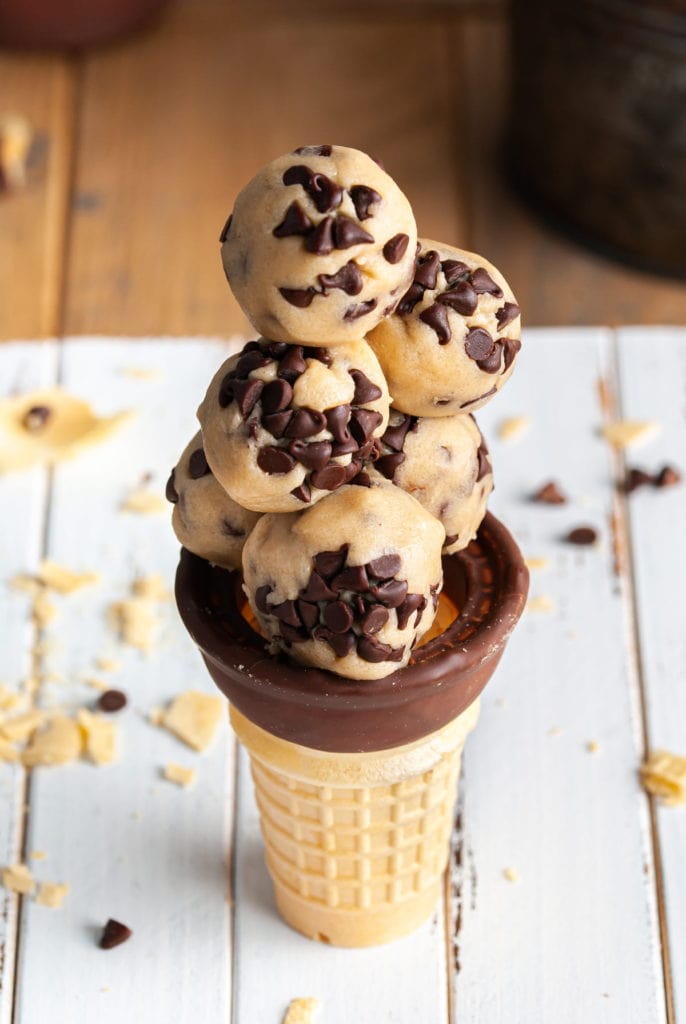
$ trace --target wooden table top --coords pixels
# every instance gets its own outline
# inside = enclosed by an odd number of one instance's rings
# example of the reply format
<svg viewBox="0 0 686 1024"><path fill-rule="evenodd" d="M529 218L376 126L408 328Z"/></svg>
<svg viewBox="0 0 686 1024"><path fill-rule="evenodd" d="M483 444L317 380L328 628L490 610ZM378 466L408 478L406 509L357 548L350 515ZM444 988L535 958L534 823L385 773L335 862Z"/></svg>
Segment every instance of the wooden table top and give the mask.
<svg viewBox="0 0 686 1024"><path fill-rule="evenodd" d="M497 142L504 109L507 71L506 30L499 6L439 4L280 4L274 0L184 0L171 8L156 28L128 40L79 56L0 53L0 112L27 116L37 132L36 161L27 190L0 198L0 339L91 333L225 335L246 326L221 274L217 236L239 188L269 158L309 141L340 141L378 154L413 202L421 233L481 252L506 271L530 325L686 323L686 287L621 267L557 237L511 197L501 181Z"/></svg>
<svg viewBox="0 0 686 1024"><path fill-rule="evenodd" d="M602 425L616 418L660 421L662 432L630 460L654 470L665 462L682 463L686 445L686 329L578 329L525 331L521 363L509 384L478 416L491 448L496 484L490 507L514 533L532 566L530 604L482 698L481 720L467 743L444 899L426 925L406 939L378 949L344 950L306 940L278 919L264 859L247 758L225 726L211 751L198 755L151 720L151 712L188 688L216 691L170 600L155 603L159 637L148 656L120 642L107 614L111 604L128 597L133 580L158 573L171 585L179 552L164 508L148 516L122 511L122 503L144 477L151 493L162 495L169 468L196 428L194 407L228 348L225 342L79 339L0 347L0 395L55 383L93 402L101 416L132 409L136 418L112 437L66 464L0 476L0 623L0 680L23 693L30 673L39 685L32 698L41 706L72 714L98 697L83 680L95 676L128 693L129 705L117 714L119 759L100 768L82 761L31 771L0 761L0 867L26 860L38 880L70 884L63 908L53 910L0 889L0 1016L1 1024L206 1024L280 1024L289 999L314 996L324 1004L317 1024L686 1024L686 807L664 807L641 790L637 769L647 750L665 748L684 755L686 708L683 582L686 577L686 485L623 493L624 461L600 435ZM5 585L15 574L34 573L44 556L75 572L100 572L99 582L70 595L49 594L57 616L35 629L30 596ZM125 945L105 953L96 942L108 917L123 921L135 934ZM529 494L553 476L569 498L563 506L532 504ZM169 761L197 770L195 788L182 791L160 776ZM562 538L580 524L597 530L597 544L576 548ZM529 432L506 441L499 422L529 414ZM563 351L566 386L555 387ZM103 656L117 661L108 672L96 661Z"/></svg>

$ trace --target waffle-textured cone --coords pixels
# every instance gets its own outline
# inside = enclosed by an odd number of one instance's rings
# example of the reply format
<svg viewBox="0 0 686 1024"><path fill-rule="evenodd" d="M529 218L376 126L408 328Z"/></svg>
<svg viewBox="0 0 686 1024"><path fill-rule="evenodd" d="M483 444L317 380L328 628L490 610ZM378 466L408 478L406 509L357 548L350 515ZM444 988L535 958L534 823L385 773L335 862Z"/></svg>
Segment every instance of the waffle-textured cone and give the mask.
<svg viewBox="0 0 686 1024"><path fill-rule="evenodd" d="M414 743L378 752L358 754L325 752L299 746L267 733L231 707L232 725L250 754L268 868L274 883L277 906L287 923L310 938L342 946L364 946L385 943L411 932L429 916L439 899L442 874L446 866L463 742L478 719L478 701L441 729Z"/></svg>

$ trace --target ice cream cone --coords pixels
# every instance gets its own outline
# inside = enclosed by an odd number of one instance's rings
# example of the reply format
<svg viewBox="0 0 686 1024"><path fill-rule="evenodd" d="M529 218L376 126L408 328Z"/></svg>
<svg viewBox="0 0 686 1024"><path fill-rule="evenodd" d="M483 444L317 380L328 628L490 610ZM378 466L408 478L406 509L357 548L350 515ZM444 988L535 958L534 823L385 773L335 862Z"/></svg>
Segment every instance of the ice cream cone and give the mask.
<svg viewBox="0 0 686 1024"><path fill-rule="evenodd" d="M335 945L360 947L388 942L411 932L431 914L440 896L441 877L447 862L457 783L464 741L478 720L479 699L448 724L421 740L387 750L365 753L333 753L307 748L275 736L254 725L232 706L231 721L236 734L249 751L268 869L273 881L278 909L288 924L308 937Z"/></svg>

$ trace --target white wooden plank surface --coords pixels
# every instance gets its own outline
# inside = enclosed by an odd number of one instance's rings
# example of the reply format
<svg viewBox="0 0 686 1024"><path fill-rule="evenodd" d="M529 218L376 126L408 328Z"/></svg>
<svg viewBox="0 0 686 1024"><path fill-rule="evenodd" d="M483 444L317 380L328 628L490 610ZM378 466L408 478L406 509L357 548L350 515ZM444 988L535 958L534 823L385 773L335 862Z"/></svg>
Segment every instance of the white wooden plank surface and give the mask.
<svg viewBox="0 0 686 1024"><path fill-rule="evenodd" d="M497 484L490 507L511 527L526 555L548 557L550 569L532 573L531 595L549 597L557 607L552 613L528 611L492 684L485 691L481 723L466 750L463 865L456 882L462 889L461 969L457 976L457 1021L524 1022L535 1021L662 1022L665 1014L646 804L636 780L640 727L630 656L627 650L622 595L614 574L610 520L613 492L609 452L597 433L602 421L597 382L606 374L608 336L600 331L528 331L517 371L504 391L478 417L492 449ZM571 498L566 506L545 506L526 501L528 494L553 477ZM530 433L509 444L499 440L496 426L502 419L523 414L531 415ZM602 540L597 548L574 548L560 539L570 528L583 524L595 525ZM519 871L522 880L512 884L502 874L510 865ZM585 748L592 739L601 747L594 755Z"/></svg>
<svg viewBox="0 0 686 1024"><path fill-rule="evenodd" d="M686 484L659 491L646 488L635 491L628 499L642 669L646 695L649 740L651 748L663 748L686 755L686 628L684 612L686 601ZM628 458L629 465L645 466L652 471L669 462L686 472L686 331L682 329L635 328L618 331L621 414L630 419L658 419L663 432L648 445ZM665 878L665 890L676 1024L686 1023L686 814L683 810L657 806L658 831Z"/></svg>
<svg viewBox="0 0 686 1024"><path fill-rule="evenodd" d="M28 619L29 600L27 595L9 591L7 581L17 574L36 568L40 558L46 507L48 479L44 470L38 469L19 475L0 478L0 662L0 682L19 692L31 670L30 650L33 638L33 629ZM4 344L0 350L0 396L25 392L53 384L56 367L56 345L46 341L40 345ZM0 762L0 867L20 860L22 834L21 821L24 798L24 770L20 767ZM0 1024L9 1024L11 1018L14 963L14 940L19 898L0 888Z"/></svg>

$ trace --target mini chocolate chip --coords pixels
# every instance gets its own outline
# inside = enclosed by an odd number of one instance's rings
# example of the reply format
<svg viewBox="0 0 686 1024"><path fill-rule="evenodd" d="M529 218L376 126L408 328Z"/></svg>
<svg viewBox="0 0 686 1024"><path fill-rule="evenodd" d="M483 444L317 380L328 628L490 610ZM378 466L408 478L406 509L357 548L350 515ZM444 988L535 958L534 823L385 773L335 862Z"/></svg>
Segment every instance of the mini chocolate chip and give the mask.
<svg viewBox="0 0 686 1024"><path fill-rule="evenodd" d="M38 432L44 429L52 416L52 411L48 406L42 405L30 407L23 418L23 425L25 429L33 433Z"/></svg>
<svg viewBox="0 0 686 1024"><path fill-rule="evenodd" d="M279 633L284 640L288 641L289 644L295 644L304 642L308 637L303 631L284 622L279 622Z"/></svg>
<svg viewBox="0 0 686 1024"><path fill-rule="evenodd" d="M355 439L361 445L368 441L374 430L383 422L383 418L382 414L374 410L363 408L357 408L352 411L350 422L350 431Z"/></svg>
<svg viewBox="0 0 686 1024"><path fill-rule="evenodd" d="M531 500L538 503L549 504L565 504L567 500L563 493L560 490L556 482L550 481L543 485L531 496Z"/></svg>
<svg viewBox="0 0 686 1024"><path fill-rule="evenodd" d="M295 155L312 156L318 156L327 157L331 156L332 150L332 145L318 145L316 146L305 146L297 148L293 151Z"/></svg>
<svg viewBox="0 0 686 1024"><path fill-rule="evenodd" d="M325 627L319 626L313 632L313 637L318 640L322 640L328 643L338 657L345 657L354 649L356 641L356 636L352 631L341 634L337 634Z"/></svg>
<svg viewBox="0 0 686 1024"><path fill-rule="evenodd" d="M366 315L377 307L377 299L370 299L364 302L352 305L346 308L343 315L343 320L347 322L354 321Z"/></svg>
<svg viewBox="0 0 686 1024"><path fill-rule="evenodd" d="M273 359L278 360L284 355L285 355L289 347L288 343L282 342L271 342L266 346L266 350Z"/></svg>
<svg viewBox="0 0 686 1024"><path fill-rule="evenodd" d="M297 605L298 614L303 624L308 630L312 630L317 624L319 620L319 609L318 605L299 599Z"/></svg>
<svg viewBox="0 0 686 1024"><path fill-rule="evenodd" d="M398 468L405 460L405 455L401 452L383 455L375 462L375 467L383 476L392 481Z"/></svg>
<svg viewBox="0 0 686 1024"><path fill-rule="evenodd" d="M352 627L353 621L353 615L349 607L345 602L339 600L330 603L325 606L322 613L322 617L325 625L335 633L345 633Z"/></svg>
<svg viewBox="0 0 686 1024"><path fill-rule="evenodd" d="M273 229L273 235L278 238L282 238L292 236L308 236L313 227L313 223L297 201L293 201L287 209L283 219L279 225Z"/></svg>
<svg viewBox="0 0 686 1024"><path fill-rule="evenodd" d="M450 341L452 336L447 313L445 306L435 303L419 313L419 319L426 324L436 333L440 345L445 345Z"/></svg>
<svg viewBox="0 0 686 1024"><path fill-rule="evenodd" d="M443 305L445 305L464 316L471 316L476 309L478 302L478 297L471 284L467 281L462 281L449 290L442 293L436 297L436 301Z"/></svg>
<svg viewBox="0 0 686 1024"><path fill-rule="evenodd" d="M218 403L221 408L225 408L233 401L233 389L235 381L235 371L230 371L223 379L220 385L218 396Z"/></svg>
<svg viewBox="0 0 686 1024"><path fill-rule="evenodd" d="M375 605L365 614L361 620L360 625L361 632L366 636L376 633L387 623L389 616L388 610L384 607L379 605Z"/></svg>
<svg viewBox="0 0 686 1024"><path fill-rule="evenodd" d="M681 474L673 467L669 465L664 465L657 475L654 481L656 487L661 488L673 486L681 482Z"/></svg>
<svg viewBox="0 0 686 1024"><path fill-rule="evenodd" d="M380 202L382 198L380 194L370 187L363 185L355 185L349 191L358 218L361 222L374 215L370 211L370 207Z"/></svg>
<svg viewBox="0 0 686 1024"><path fill-rule="evenodd" d="M345 562L347 555L349 546L345 544L336 551L326 551L318 553L314 558L314 569L322 577L327 580L341 571Z"/></svg>
<svg viewBox="0 0 686 1024"><path fill-rule="evenodd" d="M262 416L261 421L263 427L276 439L282 438L293 414L292 410L285 410L283 411Z"/></svg>
<svg viewBox="0 0 686 1024"><path fill-rule="evenodd" d="M332 589L337 593L344 590L349 590L360 593L364 593L369 591L369 583L364 565L345 567L331 582Z"/></svg>
<svg viewBox="0 0 686 1024"><path fill-rule="evenodd" d="M278 290L284 299L290 304L298 308L308 308L314 297L317 293L313 287L309 287L302 289L296 289L281 287Z"/></svg>
<svg viewBox="0 0 686 1024"><path fill-rule="evenodd" d="M282 411L290 405L293 395L293 390L290 384L284 379L278 378L264 385L264 389L261 395L261 401L263 413L270 414Z"/></svg>
<svg viewBox="0 0 686 1024"><path fill-rule="evenodd" d="M295 411L285 431L285 436L292 438L305 438L313 436L321 432L326 426L326 417L321 411L306 408L302 408Z"/></svg>
<svg viewBox="0 0 686 1024"><path fill-rule="evenodd" d="M505 302L503 306L498 309L495 314L498 328L501 329L514 320L520 315L520 308L516 303L510 302Z"/></svg>
<svg viewBox="0 0 686 1024"><path fill-rule="evenodd" d="M389 424L381 439L384 444L398 452L402 451L404 444L407 432L418 424L417 418L403 414L402 418L399 423L393 425Z"/></svg>
<svg viewBox="0 0 686 1024"><path fill-rule="evenodd" d="M479 447L476 454L477 458L477 472L476 483L480 482L487 474L491 472L491 466L488 457L489 451L486 443L482 436Z"/></svg>
<svg viewBox="0 0 686 1024"><path fill-rule="evenodd" d="M299 595L300 599L312 603L334 599L338 596L327 584L323 578L315 571L313 571L306 586L300 590Z"/></svg>
<svg viewBox="0 0 686 1024"><path fill-rule="evenodd" d="M272 606L267 602L267 598L271 593L273 588L268 585L264 585L257 588L255 594L255 604L258 610L264 614L272 613Z"/></svg>
<svg viewBox="0 0 686 1024"><path fill-rule="evenodd" d="M594 528L587 526L583 526L572 529L564 538L568 543L580 546L585 546L593 544L597 539L597 532Z"/></svg>
<svg viewBox="0 0 686 1024"><path fill-rule="evenodd" d="M246 426L248 437L252 440L256 440L258 435L259 424L257 419L253 417L246 422Z"/></svg>
<svg viewBox="0 0 686 1024"><path fill-rule="evenodd" d="M189 476L195 480L199 479L211 472L203 449L202 447L195 450L191 455L189 459Z"/></svg>
<svg viewBox="0 0 686 1024"><path fill-rule="evenodd" d="M295 460L285 449L272 446L261 447L257 456L257 464L263 471L271 475L278 475L290 472L295 465Z"/></svg>
<svg viewBox="0 0 686 1024"><path fill-rule="evenodd" d="M242 350L242 355L252 351L262 351L262 347L258 340L251 340L245 344Z"/></svg>
<svg viewBox="0 0 686 1024"><path fill-rule="evenodd" d="M464 342L464 349L469 358L477 362L485 359L493 352L494 346L494 342L489 332L482 328L470 328L467 332Z"/></svg>
<svg viewBox="0 0 686 1024"><path fill-rule="evenodd" d="M377 601L387 607L397 607L401 605L407 596L408 588L407 582L398 580L391 579L383 583L371 586L370 591Z"/></svg>
<svg viewBox="0 0 686 1024"><path fill-rule="evenodd" d="M440 258L438 253L434 250L429 250L418 257L414 275L414 283L421 286L425 289L432 290L436 287L437 277L440 267Z"/></svg>
<svg viewBox="0 0 686 1024"><path fill-rule="evenodd" d="M469 275L470 271L468 265L461 261L453 260L446 260L441 262L441 268L444 274L446 280L446 284L451 288L458 281L466 279Z"/></svg>
<svg viewBox="0 0 686 1024"><path fill-rule="evenodd" d="M333 235L335 243L335 247L340 250L343 250L359 244L366 244L374 242L373 236L367 232L353 219L343 214L338 214L333 229Z"/></svg>
<svg viewBox="0 0 686 1024"><path fill-rule="evenodd" d="M297 610L295 601L291 600L286 600L280 603L270 606L270 612L278 618L280 622L285 623L298 629L302 624Z"/></svg>
<svg viewBox="0 0 686 1024"><path fill-rule="evenodd" d="M360 447L357 441L350 435L349 436L347 441L334 444L332 451L332 457L335 458L348 454L358 453Z"/></svg>
<svg viewBox="0 0 686 1024"><path fill-rule="evenodd" d="M244 381L236 380L233 384L233 396L236 403L243 418L247 419L261 395L264 385L263 381L255 378L249 378Z"/></svg>
<svg viewBox="0 0 686 1024"><path fill-rule="evenodd" d="M289 350L283 355L279 362L278 377L284 379L293 384L298 377L306 371L307 365L305 360L303 347L299 345L289 346Z"/></svg>
<svg viewBox="0 0 686 1024"><path fill-rule="evenodd" d="M303 481L301 485L291 491L290 493L299 500L305 503L309 503L311 500L311 490L307 481Z"/></svg>
<svg viewBox="0 0 686 1024"><path fill-rule="evenodd" d="M415 622L415 629L419 622L419 618L426 605L426 600L422 595L415 593L409 593L401 605L396 608L397 624L400 630L405 629L413 612L417 611L420 613Z"/></svg>
<svg viewBox="0 0 686 1024"><path fill-rule="evenodd" d="M383 247L383 255L387 262L391 264L397 264L404 256L409 243L409 236L403 232L395 235L387 241Z"/></svg>
<svg viewBox="0 0 686 1024"><path fill-rule="evenodd" d="M651 474L639 468L632 468L628 471L624 486L624 490L627 494L631 493L642 486L650 485L654 485L655 479Z"/></svg>
<svg viewBox="0 0 686 1024"><path fill-rule="evenodd" d="M99 947L103 949L112 949L128 940L133 934L132 930L122 923L113 919L109 919L104 927L102 934L99 941Z"/></svg>
<svg viewBox="0 0 686 1024"><path fill-rule="evenodd" d="M179 501L179 496L175 487L175 469L172 469L165 488L165 496L167 501L174 504Z"/></svg>
<svg viewBox="0 0 686 1024"><path fill-rule="evenodd" d="M350 441L351 436L347 426L350 419L351 412L350 405L339 405L325 411L325 415L327 426L333 437L335 442L342 444Z"/></svg>
<svg viewBox="0 0 686 1024"><path fill-rule="evenodd" d="M110 689L103 692L100 696L97 702L98 706L102 711L110 713L120 710L126 706L127 702L127 697L125 693L116 689Z"/></svg>
<svg viewBox="0 0 686 1024"><path fill-rule="evenodd" d="M471 272L471 281L475 291L479 294L488 293L500 299L503 295L502 290L492 278L485 268L480 267Z"/></svg>
<svg viewBox="0 0 686 1024"><path fill-rule="evenodd" d="M413 283L404 295L400 300L396 308L396 312L402 316L409 315L414 309L417 304L422 300L424 293L423 287L419 284Z"/></svg>
<svg viewBox="0 0 686 1024"><path fill-rule="evenodd" d="M331 253L335 247L333 230L334 220L332 216L326 216L308 236L305 243L305 247L307 251L317 255L327 255Z"/></svg>
<svg viewBox="0 0 686 1024"><path fill-rule="evenodd" d="M332 455L332 447L331 443L326 441L307 443L301 440L294 440L289 443L288 448L289 453L300 463L310 470L322 470L329 462Z"/></svg>
<svg viewBox="0 0 686 1024"><path fill-rule="evenodd" d="M357 295L362 290L363 284L362 275L358 267L353 261L349 261L333 275L318 275L318 282L323 291L324 295L328 294L328 290L335 289L341 289L345 294L352 295Z"/></svg>
<svg viewBox="0 0 686 1024"><path fill-rule="evenodd" d="M356 461L361 463L367 460L376 461L380 456L382 448L380 439L376 437L372 437L365 443L361 445L356 456Z"/></svg>
<svg viewBox="0 0 686 1024"><path fill-rule="evenodd" d="M357 646L357 653L359 657L368 662L373 663L377 663L388 660L396 660L391 658L393 651L389 644L382 643L370 636L362 636L358 639ZM403 648L400 648L402 658Z"/></svg>
<svg viewBox="0 0 686 1024"><path fill-rule="evenodd" d="M230 214L227 219L223 227L219 237L220 244L223 244L226 240L228 236L232 222L233 218L233 214Z"/></svg>
<svg viewBox="0 0 686 1024"><path fill-rule="evenodd" d="M321 213L325 213L341 204L344 190L324 174L313 171L304 165L295 165L286 170L282 180L285 185L300 184L312 200L317 210Z"/></svg>
<svg viewBox="0 0 686 1024"><path fill-rule="evenodd" d="M332 356L330 351L326 348L322 346L316 346L312 347L307 347L304 352L306 358L312 358L317 360L328 366L332 364Z"/></svg>
<svg viewBox="0 0 686 1024"><path fill-rule="evenodd" d="M477 366L483 371L490 374L498 373L501 369L501 359L503 347L500 341L496 341L492 350L486 357L477 361ZM505 369L503 365L502 369L503 373Z"/></svg>
<svg viewBox="0 0 686 1024"><path fill-rule="evenodd" d="M323 468L312 473L310 478L312 486L319 489L331 491L335 490L342 486L345 482L346 476L346 468L335 463L330 463Z"/></svg>
<svg viewBox="0 0 686 1024"><path fill-rule="evenodd" d="M381 388L370 380L361 370L351 368L348 372L353 379L355 387L353 402L358 405L362 405L376 400L382 397L382 392Z"/></svg>
<svg viewBox="0 0 686 1024"><path fill-rule="evenodd" d="M349 481L351 485L358 486L371 487L371 479L365 470L360 471Z"/></svg>
<svg viewBox="0 0 686 1024"><path fill-rule="evenodd" d="M235 369L235 375L239 378L246 378L254 370L265 366L272 362L271 357L257 346L255 348L247 346L241 354ZM251 345L256 345L256 343L251 343Z"/></svg>
<svg viewBox="0 0 686 1024"><path fill-rule="evenodd" d="M390 579L395 576L400 570L402 562L401 557L397 554L386 554L370 561L366 566L368 574L381 579Z"/></svg>
<svg viewBox="0 0 686 1024"><path fill-rule="evenodd" d="M359 472L361 467L361 463L353 458L345 468L345 478L344 483L348 484L353 481L353 480Z"/></svg>

